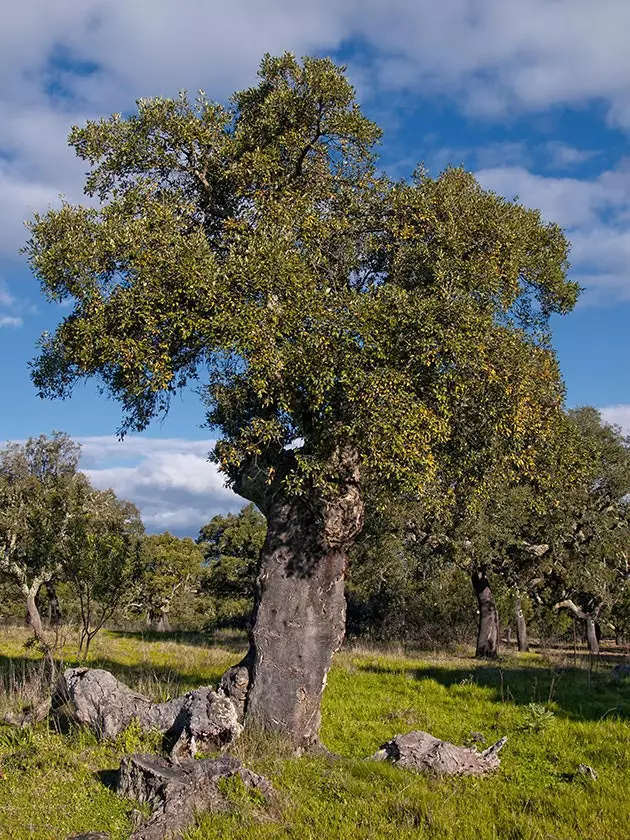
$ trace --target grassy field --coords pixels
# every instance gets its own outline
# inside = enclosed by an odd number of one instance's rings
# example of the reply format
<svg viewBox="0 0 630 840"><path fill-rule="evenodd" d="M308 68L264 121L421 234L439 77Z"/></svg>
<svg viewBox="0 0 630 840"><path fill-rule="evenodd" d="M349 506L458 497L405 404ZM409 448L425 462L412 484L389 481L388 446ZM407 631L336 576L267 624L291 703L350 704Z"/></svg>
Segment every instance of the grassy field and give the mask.
<svg viewBox="0 0 630 840"><path fill-rule="evenodd" d="M268 808L233 785L227 790L238 806L232 815L202 815L187 840L290 838L294 840L418 838L449 840L626 840L630 837L630 680L618 684L610 678L610 662L591 671L559 656L549 659L538 654L506 655L490 665L465 656L407 656L350 648L339 654L330 675L323 711L322 739L337 757L288 759L273 742L239 742L234 752L252 768L271 777L279 795ZM157 739L141 735L132 727L112 743L99 744L90 734L78 731L63 736L44 723L20 731L0 724L0 840L64 840L71 832L108 831L114 840L130 836L132 803L117 798L102 782L99 772L117 767L123 753L159 749ZM238 639L212 643L200 638L179 641L108 632L95 640L90 664L114 671L122 680L160 700L217 680L226 666L237 659L241 645ZM489 744L507 734L499 773L484 779L441 779L420 776L364 759L395 734L419 728L456 743L469 743L473 733L481 733ZM29 681L36 686L37 658L24 647L25 632L0 629L0 711L29 697ZM576 773L579 763L591 765L599 775L597 781Z"/></svg>

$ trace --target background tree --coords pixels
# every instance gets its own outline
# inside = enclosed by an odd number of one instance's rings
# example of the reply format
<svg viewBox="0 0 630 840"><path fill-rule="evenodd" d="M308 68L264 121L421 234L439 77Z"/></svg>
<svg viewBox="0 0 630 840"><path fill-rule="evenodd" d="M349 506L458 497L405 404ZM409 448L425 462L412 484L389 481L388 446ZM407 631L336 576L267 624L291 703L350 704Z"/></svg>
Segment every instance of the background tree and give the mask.
<svg viewBox="0 0 630 840"><path fill-rule="evenodd" d="M90 167L85 190L98 206L69 205L35 217L26 253L50 299L75 303L53 336L46 335L32 374L42 396L66 396L80 377L97 376L124 408L123 429L143 429L191 379L204 375L208 423L221 431L214 455L236 492L256 504L267 520L268 533L261 556L260 587L249 653L237 671L250 674L245 723L285 732L298 747L318 743L321 698L331 660L344 635L344 579L348 550L363 526L363 483L374 481L418 495L447 461L456 487L481 481L489 457L523 473L535 468L526 449L561 408L563 392L549 338L548 317L573 307L578 287L565 281L567 242L558 226L542 224L539 214L482 189L471 175L451 168L434 180L420 170L411 183L393 184L377 172L374 149L381 130L362 115L344 73L327 59L297 60L289 55L262 60L258 85L235 94L228 110L203 98L140 100L137 114L98 121L72 131L69 142ZM229 692L235 671L223 679Z"/></svg>
<svg viewBox="0 0 630 840"><path fill-rule="evenodd" d="M219 624L245 626L251 616L256 592L258 568L262 548L265 541L267 528L265 519L251 502L237 514L217 515L201 529L197 541L204 554L205 572L202 585L203 592L212 597L215 603L215 621Z"/></svg>
<svg viewBox="0 0 630 840"><path fill-rule="evenodd" d="M610 619L617 604L621 605L626 596L628 577L628 556L630 548L630 506L627 499L630 489L630 441L619 428L603 422L600 413L592 406L569 410L569 417L579 431L584 448L587 472L584 480L568 492L562 502L563 524L554 546L553 563L551 574L557 609L567 608L577 618L585 621L589 650L594 654L599 653L598 624L604 617Z"/></svg>
<svg viewBox="0 0 630 840"><path fill-rule="evenodd" d="M141 573L140 556L140 536L144 530L138 509L130 502L118 499L112 490L100 491L90 487L82 489L80 505L72 519L63 554L63 573L72 584L78 598L81 623L79 653L86 657L92 640L104 625L124 603L132 598L134 582Z"/></svg>
<svg viewBox="0 0 630 840"><path fill-rule="evenodd" d="M50 582L62 570L73 518L80 498L88 486L87 478L77 471L80 448L64 433L56 432L50 437L29 438L25 444L11 443L0 452L0 568L17 582L25 599L28 618L36 639L50 658L51 641L46 635L36 601L38 593L43 584Z"/></svg>
<svg viewBox="0 0 630 840"><path fill-rule="evenodd" d="M197 587L199 580L203 555L199 548L191 538L179 538L167 532L157 535L147 535L142 539L141 552L141 576L134 594L134 610L145 612L151 629L158 632L170 631L171 627L169 618L172 602L176 595Z"/></svg>

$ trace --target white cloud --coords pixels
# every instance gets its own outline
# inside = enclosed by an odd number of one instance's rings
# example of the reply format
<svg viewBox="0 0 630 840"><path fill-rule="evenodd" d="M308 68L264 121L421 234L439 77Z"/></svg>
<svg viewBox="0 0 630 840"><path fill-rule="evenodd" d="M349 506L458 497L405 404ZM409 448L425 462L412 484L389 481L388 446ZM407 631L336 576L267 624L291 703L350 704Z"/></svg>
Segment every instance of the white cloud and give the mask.
<svg viewBox="0 0 630 840"><path fill-rule="evenodd" d="M498 167L477 172L477 177L484 186L508 198L516 196L527 206L539 209L546 220L556 222L565 228L572 246L570 258L573 269L572 277L587 289L585 299L591 303L630 299L630 170L625 160L617 169L603 172L595 178L581 180L569 177L547 177L532 173L521 167Z"/></svg>
<svg viewBox="0 0 630 840"><path fill-rule="evenodd" d="M546 153L548 157L547 165L549 168L564 169L569 169L581 164L591 159L599 153L592 150L586 150L578 149L565 143L558 141L551 141L546 144Z"/></svg>
<svg viewBox="0 0 630 840"><path fill-rule="evenodd" d="M18 327L22 326L23 322L19 312L25 308L23 303L21 303L13 296L4 282L0 278L0 328L5 327Z"/></svg>
<svg viewBox="0 0 630 840"><path fill-rule="evenodd" d="M602 101L611 122L630 129L630 52L627 48L630 4L625 0L444 0L438 4L430 0L321 0L316 4L300 0L235 0L228 4L207 0L153 3L148 0L94 0L90 4L79 0L26 0L7 6L0 31L0 254L13 259L25 236L22 220L56 202L59 193L78 198L85 165L75 159L65 140L70 124L116 110L129 110L135 98L205 87L213 98L224 98L234 89L252 82L261 54L291 49L300 54L334 51L351 39L365 41L369 53L356 52L349 69L365 97L373 91L448 96L469 112L502 118L506 114L545 110L557 104L577 106ZM545 179L527 174L528 152L520 143L477 156L485 178L501 191L517 189L523 199L570 228L596 221L614 195L615 185L571 179ZM589 153L557 142L549 147L549 160L558 168L583 162Z"/></svg>
<svg viewBox="0 0 630 840"><path fill-rule="evenodd" d="M151 438L131 435L121 442L112 437L90 437L77 439L82 446L82 468L93 484L102 489L112 488L120 497L130 499L140 508L146 527L152 531L169 530L196 536L201 526L217 513L236 512L246 503L225 486L224 477L219 473L216 465L208 461L208 453L214 445L214 440L193 441L176 438Z"/></svg>
<svg viewBox="0 0 630 840"><path fill-rule="evenodd" d="M630 405L624 404L618 404L600 409L601 417L608 423L620 426L626 435L630 435Z"/></svg>

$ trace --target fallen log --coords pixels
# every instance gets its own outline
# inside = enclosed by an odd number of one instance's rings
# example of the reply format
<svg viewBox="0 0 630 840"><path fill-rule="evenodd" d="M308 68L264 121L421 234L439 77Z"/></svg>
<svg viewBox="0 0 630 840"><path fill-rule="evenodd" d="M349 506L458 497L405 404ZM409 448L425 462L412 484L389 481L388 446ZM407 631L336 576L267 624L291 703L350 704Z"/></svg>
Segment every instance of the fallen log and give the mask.
<svg viewBox="0 0 630 840"><path fill-rule="evenodd" d="M174 757L192 757L198 752L221 750L233 742L242 731L235 705L230 699L215 692L209 687L200 688L165 703L153 703L149 698L134 691L105 670L84 668L66 669L57 684L52 699L51 713L90 729L100 738L114 738L134 720L146 731L160 731L164 735L166 747Z"/></svg>
<svg viewBox="0 0 630 840"><path fill-rule="evenodd" d="M483 752L479 752L472 748L457 746L449 742L441 740L425 732L413 731L403 735L399 735L386 743L370 758L374 760L387 760L401 767L419 772L430 772L440 775L470 775L479 776L496 770L500 764L498 754L508 739L504 737Z"/></svg>
<svg viewBox="0 0 630 840"><path fill-rule="evenodd" d="M219 789L218 784L221 779L238 776L246 786L260 792L267 799L273 792L271 783L266 779L244 768L239 760L226 754L217 759L188 760L180 764L175 764L160 757L145 755L133 755L123 759L119 770L115 789L118 794L135 799L141 804L148 804L152 812L148 820L133 833L130 840L162 840L166 837L175 839L181 837L194 821L195 813L204 811L223 812L233 809Z"/></svg>

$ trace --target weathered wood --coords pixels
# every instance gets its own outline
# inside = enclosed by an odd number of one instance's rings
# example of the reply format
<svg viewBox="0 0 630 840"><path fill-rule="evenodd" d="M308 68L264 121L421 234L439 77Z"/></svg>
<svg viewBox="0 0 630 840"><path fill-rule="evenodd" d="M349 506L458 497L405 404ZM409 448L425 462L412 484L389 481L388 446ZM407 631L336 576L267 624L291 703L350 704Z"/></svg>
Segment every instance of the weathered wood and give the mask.
<svg viewBox="0 0 630 840"><path fill-rule="evenodd" d="M508 739L503 738L481 753L471 748L457 746L449 742L443 741L423 731L413 731L403 735L399 735L384 744L372 758L376 760L387 760L401 767L419 772L430 772L439 775L484 775L497 769L501 763L497 755Z"/></svg>
<svg viewBox="0 0 630 840"><path fill-rule="evenodd" d="M160 757L144 755L135 755L123 758L117 777L116 792L121 795L132 798L142 804L148 804L152 811L150 818L132 834L130 840L161 840L181 837L194 820L196 812L211 811L218 812L231 810L231 806L219 790L218 783L221 779L238 776L246 786L257 790L267 797L273 792L269 781L243 767L238 759L226 755L219 758L190 761L175 765Z"/></svg>
<svg viewBox="0 0 630 840"><path fill-rule="evenodd" d="M587 613L581 609L569 598L555 604L554 610L567 609L576 617L586 622L587 640L589 651L593 656L599 656L599 642L596 623L599 613L599 606L594 610L592 614Z"/></svg>
<svg viewBox="0 0 630 840"><path fill-rule="evenodd" d="M114 738L134 720L144 729L162 732L174 755L181 756L187 755L194 756L197 752L222 749L236 739L242 731L235 706L230 699L215 692L209 687L199 688L171 701L156 704L146 697L132 690L106 670L83 668L66 669L57 684L52 703L52 713L70 718L74 723L90 728L99 738Z"/></svg>
<svg viewBox="0 0 630 840"><path fill-rule="evenodd" d="M47 717L51 708L51 698L46 696L43 700L30 704L19 712L9 712L0 718L0 722L12 726L23 728L39 723Z"/></svg>

